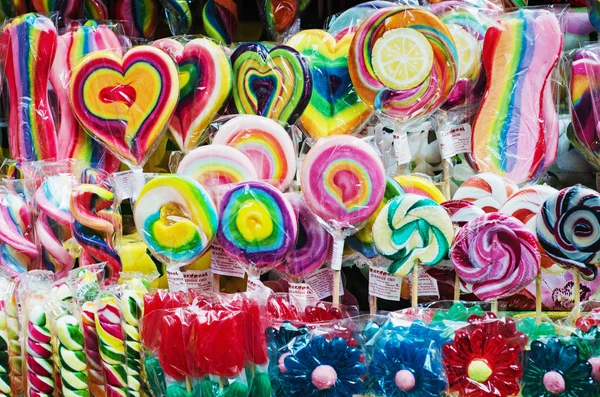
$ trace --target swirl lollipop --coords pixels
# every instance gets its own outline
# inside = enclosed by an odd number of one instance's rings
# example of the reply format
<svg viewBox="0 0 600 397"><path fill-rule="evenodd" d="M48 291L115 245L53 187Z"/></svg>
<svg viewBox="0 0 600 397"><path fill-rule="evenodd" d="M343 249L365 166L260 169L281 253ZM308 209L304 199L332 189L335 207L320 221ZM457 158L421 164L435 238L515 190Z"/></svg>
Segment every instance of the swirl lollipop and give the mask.
<svg viewBox="0 0 600 397"><path fill-rule="evenodd" d="M259 180L268 182L283 191L290 185L293 180L296 169L296 152L293 143L285 129L276 122L265 117L249 115L241 115L233 118L220 126L213 139L213 144L227 145L237 149L247 156L254 165Z"/></svg>
<svg viewBox="0 0 600 397"><path fill-rule="evenodd" d="M451 258L456 271L463 282L472 285L473 293L482 300L495 300L515 294L532 282L536 277L540 268L540 255L535 237L521 222L512 217L498 213L488 213L469 222L459 231L451 250Z"/></svg>
<svg viewBox="0 0 600 397"><path fill-rule="evenodd" d="M21 196L10 193L0 194L0 265L12 275L16 275L27 271L35 260L39 257L39 253L38 249L33 241L33 219L30 207Z"/></svg>
<svg viewBox="0 0 600 397"><path fill-rule="evenodd" d="M180 266L194 262L208 250L216 233L218 221L216 209L208 193L198 182L184 176L171 174L157 176L148 182L138 195L134 208L134 219L139 235L155 256L170 264L175 263Z"/></svg>
<svg viewBox="0 0 600 397"><path fill-rule="evenodd" d="M105 269L108 283L117 281L122 267L120 257L114 248L114 240L120 220L119 215L111 208L115 203L114 195L111 191L99 186L90 184L83 184L74 188L71 194L70 209L73 217L72 230L75 240L82 246L83 250L80 260L80 265L87 265L102 262L106 263Z"/></svg>
<svg viewBox="0 0 600 397"><path fill-rule="evenodd" d="M572 267L580 271L582 276L589 281L597 276L597 265L600 261L600 193L579 185L571 187L563 189L548 199L542 206L540 215L536 218L537 226L537 236L540 244L550 258L560 265L566 268Z"/></svg>
<svg viewBox="0 0 600 397"><path fill-rule="evenodd" d="M454 200L462 200L470 202L482 209L486 213L498 211L511 195L518 190L517 185L507 178L499 176L493 173L482 173L469 178L458 188L453 197Z"/></svg>
<svg viewBox="0 0 600 397"><path fill-rule="evenodd" d="M55 372L50 324L43 304L40 297L39 300L29 299L31 305L28 305L28 312L27 335L24 342L26 353L27 373L27 385L26 396L53 396L56 390L55 383Z"/></svg>
<svg viewBox="0 0 600 397"><path fill-rule="evenodd" d="M233 258L253 268L262 268L278 264L293 250L298 228L294 210L283 194L270 185L262 182L245 182L237 185L225 194L220 205L220 222L217 234L218 239L224 251Z"/></svg>
<svg viewBox="0 0 600 397"><path fill-rule="evenodd" d="M444 103L453 89L458 70L457 63L458 55L450 32L444 23L432 13L423 8L414 6L399 6L380 9L366 19L357 30L350 46L348 64L351 78L357 93L364 102L385 116L401 121L429 115Z"/></svg>
<svg viewBox="0 0 600 397"><path fill-rule="evenodd" d="M156 0L116 0L114 3L114 16L116 20L122 21L127 31L127 35L133 37L150 39L153 35L157 24L159 13L159 2Z"/></svg>
<svg viewBox="0 0 600 397"><path fill-rule="evenodd" d="M472 220L480 216L485 214L485 212L474 204L467 201L461 200L449 200L441 204L446 210L450 216L452 222L455 226L459 228L463 226Z"/></svg>
<svg viewBox="0 0 600 397"><path fill-rule="evenodd" d="M107 396L127 396L127 378L125 336L122 324L122 317L119 308L119 304L116 298L109 294L104 294L99 297L97 304L97 314L95 318L96 328L98 335L99 350L102 359L104 372L105 372Z"/></svg>

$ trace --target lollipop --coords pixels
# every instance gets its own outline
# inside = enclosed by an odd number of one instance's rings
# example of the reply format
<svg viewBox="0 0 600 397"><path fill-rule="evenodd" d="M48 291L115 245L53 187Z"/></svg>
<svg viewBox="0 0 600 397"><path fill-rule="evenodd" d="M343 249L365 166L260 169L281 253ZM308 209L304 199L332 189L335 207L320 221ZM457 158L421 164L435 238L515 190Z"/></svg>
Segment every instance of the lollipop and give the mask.
<svg viewBox="0 0 600 397"><path fill-rule="evenodd" d="M379 9L396 5L395 3L384 1L369 1L352 7L343 12L339 15L334 17L328 27L327 31L338 40L350 33L353 33L363 21Z"/></svg>
<svg viewBox="0 0 600 397"><path fill-rule="evenodd" d="M104 0L84 0L84 19L99 21L108 20L109 18L108 8Z"/></svg>
<svg viewBox="0 0 600 397"><path fill-rule="evenodd" d="M541 208L545 201L559 192L555 189L546 185L535 185L531 186L520 188L516 193L513 193L498 211L515 218L522 222L532 233L536 233L536 220Z"/></svg>
<svg viewBox="0 0 600 397"><path fill-rule="evenodd" d="M552 12L539 10L521 10L512 16L502 20L500 26L490 27L484 42L483 59L487 77L487 86L473 126L472 151L478 168L483 172L491 171L501 175L505 175L515 183L526 181L549 166L556 156L558 140L558 124L551 88L550 75L561 53L562 45L562 34L558 20Z"/></svg>
<svg viewBox="0 0 600 397"><path fill-rule="evenodd" d="M96 328L98 335L99 348L105 374L107 396L127 396L127 374L126 363L125 336L123 331L121 314L119 310L119 305L115 297L109 294L104 294L99 297L97 304L97 314L95 318Z"/></svg>
<svg viewBox="0 0 600 397"><path fill-rule="evenodd" d="M70 226L73 219L69 209L70 195L74 181L71 176L63 175L51 176L42 183L35 194L35 201L40 210L36 222L36 233L42 249L42 264L43 268L54 272L60 278L66 275L74 266L74 259L63 245L71 236Z"/></svg>
<svg viewBox="0 0 600 397"><path fill-rule="evenodd" d="M290 185L294 177L296 169L296 153L294 145L287 132L276 122L263 117L250 115L241 115L231 119L221 126L213 138L213 144L228 145L239 150L249 158L257 172L259 180L266 181L283 191Z"/></svg>
<svg viewBox="0 0 600 397"><path fill-rule="evenodd" d="M81 19L83 15L83 0L55 1L57 0L31 0L32 12L51 14L54 12L58 12L61 19Z"/></svg>
<svg viewBox="0 0 600 397"><path fill-rule="evenodd" d="M450 31L435 15L423 8L412 6L400 6L381 9L370 16L362 23L356 32L349 50L348 64L351 78L357 93L364 102L384 115L401 121L429 115L445 102L452 90L457 77L457 53Z"/></svg>
<svg viewBox="0 0 600 397"><path fill-rule="evenodd" d="M13 276L27 271L39 256L39 252L37 247L33 241L33 217L29 206L21 196L10 193L0 194L0 266Z"/></svg>
<svg viewBox="0 0 600 397"><path fill-rule="evenodd" d="M104 372L98 339L98 334L96 328L96 306L95 302L92 301L83 303L82 308L82 326L84 338L85 353L88 366L88 375L90 390L94 396L105 394Z"/></svg>
<svg viewBox="0 0 600 397"><path fill-rule="evenodd" d="M471 177L458 188L453 197L454 200L462 200L470 202L482 209L486 213L498 211L511 195L517 191L518 187L510 180L492 173L483 173Z"/></svg>
<svg viewBox="0 0 600 397"><path fill-rule="evenodd" d="M45 312L43 303L39 302L34 302L28 309L28 314L27 333L24 344L26 349L27 377L27 385L26 396L52 396L55 391L55 379L53 355L53 348L51 342L51 333L49 321Z"/></svg>
<svg viewBox="0 0 600 397"><path fill-rule="evenodd" d="M231 44L234 40L237 33L238 17L237 4L232 0L208 0L203 9L202 17L206 34L221 44Z"/></svg>
<svg viewBox="0 0 600 397"><path fill-rule="evenodd" d="M241 262L259 268L271 265L280 262L293 250L298 230L298 226L294 210L282 193L268 184L261 182L245 182L237 185L225 194L220 205L220 220L217 236L223 249L228 255Z"/></svg>
<svg viewBox="0 0 600 397"><path fill-rule="evenodd" d="M297 193L285 193L284 195L293 208L298 224L298 234L293 251L287 256L283 268L286 273L293 277L303 276L319 268L325 262L331 241L331 237L319 222L315 216L311 213L301 194Z"/></svg>
<svg viewBox="0 0 600 397"><path fill-rule="evenodd" d="M384 196L386 183L385 171L377 153L365 142L357 138L350 136L341 135L320 139L311 149L304 160L300 179L303 193L307 204L310 210L337 230L357 225L365 221L376 211Z"/></svg>
<svg viewBox="0 0 600 397"><path fill-rule="evenodd" d="M467 201L461 200L451 200L441 203L442 207L444 207L450 216L451 220L454 225L458 227L462 227L470 221L480 216L485 214L485 212L474 204Z"/></svg>
<svg viewBox="0 0 600 397"><path fill-rule="evenodd" d="M161 4L165 7L165 12L171 33L174 35L183 35L189 32L192 26L192 12L187 0L161 0Z"/></svg>
<svg viewBox="0 0 600 397"><path fill-rule="evenodd" d="M479 217L467 223L458 233L451 251L451 258L455 269L462 281L472 285L473 293L482 300L495 300L515 294L532 282L536 277L540 268L540 255L535 237L521 222L512 217L498 213L490 213Z"/></svg>
<svg viewBox="0 0 600 397"><path fill-rule="evenodd" d="M204 136L203 133L211 121L215 118L228 102L232 86L232 72L229 60L223 49L211 41L203 38L199 38L190 41L184 45L173 39L162 39L154 42L153 46L161 49L169 54L177 64L179 72L180 92L179 102L171 120L169 127L172 138L182 151L187 152L198 146Z"/></svg>
<svg viewBox="0 0 600 397"><path fill-rule="evenodd" d="M445 198L441 191L428 179L423 177L412 175L400 175L395 177L395 179L406 193L416 194L425 197L429 198L439 204L445 201Z"/></svg>
<svg viewBox="0 0 600 397"><path fill-rule="evenodd" d="M158 143L177 104L179 89L177 69L170 57L159 49L149 46L138 46L128 52L123 58L107 50L94 52L84 57L72 73L70 89L70 96L73 113L86 131L118 157L132 166L141 166Z"/></svg>
<svg viewBox="0 0 600 397"><path fill-rule="evenodd" d="M265 45L258 43L246 43L239 46L234 52L231 57L234 78L233 91L234 105L238 113L260 115L292 124L296 122L308 104L312 91L312 82L307 63L299 53L291 47L280 45L269 50Z"/></svg>
<svg viewBox="0 0 600 397"><path fill-rule="evenodd" d="M82 246L83 250L80 260L80 266L104 262L107 275L107 281L111 283L117 281L122 267L119 255L114 248L114 240L120 220L119 216L112 207L115 203L114 195L111 191L99 186L90 184L83 184L73 188L70 199L70 210L73 217L72 230L75 240Z"/></svg>
<svg viewBox="0 0 600 397"><path fill-rule="evenodd" d="M77 318L72 315L65 315L56 320L54 326L58 339L58 359L63 396L84 396L89 395L88 388L88 380L86 356L84 350L84 337L82 327Z"/></svg>
<svg viewBox="0 0 600 397"><path fill-rule="evenodd" d="M317 138L354 132L362 126L370 116L370 109L358 97L352 85L348 70L348 49L353 35L346 35L338 41L332 36L323 30L304 30L295 35L286 43L307 58L313 82L311 99L300 119L300 123L311 137Z"/></svg>
<svg viewBox="0 0 600 397"><path fill-rule="evenodd" d="M116 20L123 21L128 36L147 39L151 38L157 25L159 10L159 3L155 0L116 0L114 6L115 12L114 16Z"/></svg>
<svg viewBox="0 0 600 397"><path fill-rule="evenodd" d="M216 209L208 193L198 182L184 176L171 174L157 176L148 182L138 195L134 208L134 219L139 235L155 256L170 264L175 262L179 266L194 262L208 250L216 232L218 221Z"/></svg>
<svg viewBox="0 0 600 397"><path fill-rule="evenodd" d="M274 36L280 35L290 29L297 18L299 13L300 0L257 0L260 16Z"/></svg>
<svg viewBox="0 0 600 397"><path fill-rule="evenodd" d="M8 119L8 132L10 151L13 159L24 161L33 161L57 158L57 142L54 122L48 99L48 86L50 69L55 55L57 39L57 34L55 26L49 18L32 14L26 14L12 20L3 29L3 40L7 44L3 69L6 77L9 96Z"/></svg>
<svg viewBox="0 0 600 397"><path fill-rule="evenodd" d="M454 237L454 230L449 216L443 207L431 200L417 195L407 193L389 201L381 211L373 225L373 240L378 251L387 258L393 261L387 270L398 277L403 277L410 273L416 264L421 263L431 266L435 265L446 256Z"/></svg>
<svg viewBox="0 0 600 397"><path fill-rule="evenodd" d="M22 341L20 337L21 333L18 309L17 310L16 294L12 293L4 303L4 311L7 317L7 332L9 347L9 359L11 371L10 370L12 390L20 394L23 390L23 366Z"/></svg>
<svg viewBox="0 0 600 397"><path fill-rule="evenodd" d="M581 271L582 276L588 280L594 279L597 274L596 264L600 263L600 193L579 185L562 190L551 197L543 204L540 215L536 218L537 228L537 236L540 244L550 258L563 267L574 267Z"/></svg>
<svg viewBox="0 0 600 397"><path fill-rule="evenodd" d="M60 112L60 121L57 131L58 159L66 159L75 158L88 164L104 170L109 173L117 171L120 162L110 154L98 143L91 138L81 127L73 114L70 103L68 86L71 78L71 72L82 58L89 53L100 50L108 49L113 51L117 54L122 55L122 47L119 38L109 27L92 22L87 22L86 25L70 30L58 37L56 54L50 74L50 82L56 95Z"/></svg>

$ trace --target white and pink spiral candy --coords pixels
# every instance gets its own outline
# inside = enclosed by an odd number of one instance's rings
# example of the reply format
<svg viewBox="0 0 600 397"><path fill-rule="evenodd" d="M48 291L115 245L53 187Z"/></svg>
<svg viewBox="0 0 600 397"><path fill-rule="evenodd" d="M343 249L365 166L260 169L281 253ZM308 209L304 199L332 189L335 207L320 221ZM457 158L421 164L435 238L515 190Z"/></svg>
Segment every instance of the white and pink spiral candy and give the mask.
<svg viewBox="0 0 600 397"><path fill-rule="evenodd" d="M29 205L22 197L17 194L11 193L0 194L0 266L6 270L13 276L23 273L29 269L31 264L39 257L39 251L33 240L33 221L32 212Z"/></svg>

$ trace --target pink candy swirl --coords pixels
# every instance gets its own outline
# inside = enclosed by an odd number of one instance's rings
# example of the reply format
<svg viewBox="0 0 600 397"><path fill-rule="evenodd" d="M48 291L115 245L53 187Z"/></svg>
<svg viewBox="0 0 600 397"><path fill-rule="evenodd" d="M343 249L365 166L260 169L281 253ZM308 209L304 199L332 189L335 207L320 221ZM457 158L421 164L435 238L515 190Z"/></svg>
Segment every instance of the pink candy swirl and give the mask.
<svg viewBox="0 0 600 397"><path fill-rule="evenodd" d="M540 254L535 236L527 229L523 223L512 217L498 213L489 213L468 222L458 233L451 250L451 258L455 269L462 281L473 286L473 291L477 297L483 300L494 300L509 296L518 292L534 280L540 268Z"/></svg>

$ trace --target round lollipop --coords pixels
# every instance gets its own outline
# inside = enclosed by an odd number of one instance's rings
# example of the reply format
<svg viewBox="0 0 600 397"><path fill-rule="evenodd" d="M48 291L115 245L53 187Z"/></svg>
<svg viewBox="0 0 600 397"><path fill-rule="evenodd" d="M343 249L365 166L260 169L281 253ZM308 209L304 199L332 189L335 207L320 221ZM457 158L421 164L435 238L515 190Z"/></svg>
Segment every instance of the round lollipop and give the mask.
<svg viewBox="0 0 600 397"><path fill-rule="evenodd" d="M206 252L215 236L218 222L216 208L210 196L199 183L187 177L173 174L164 174L156 177L147 182L139 194L134 206L133 215L139 235L155 256L160 260L168 264L186 265L195 261Z"/></svg>
<svg viewBox="0 0 600 397"><path fill-rule="evenodd" d="M229 120L218 129L213 139L213 144L227 145L237 149L248 157L254 166L258 175L258 179L269 183L283 191L290 185L294 177L296 169L296 153L293 142L287 132L277 122L264 117L252 115L239 115Z"/></svg>
<svg viewBox="0 0 600 397"><path fill-rule="evenodd" d="M396 5L395 3L384 1L380 1L379 0L362 3L348 9L339 15L334 17L333 18L327 29L328 33L339 39L345 36L349 33L353 33L360 25L363 21L379 9Z"/></svg>
<svg viewBox="0 0 600 397"><path fill-rule="evenodd" d="M449 200L441 204L446 210L450 216L452 222L455 226L459 228L463 226L472 220L480 216L485 214L485 212L474 204L467 201L461 200Z"/></svg>
<svg viewBox="0 0 600 397"><path fill-rule="evenodd" d="M459 230L451 250L451 258L455 269L463 282L472 285L473 293L482 300L495 300L515 294L533 281L536 277L540 268L540 255L535 237L521 222L514 218L500 213L488 213L469 222Z"/></svg>
<svg viewBox="0 0 600 397"><path fill-rule="evenodd" d="M356 32L350 47L348 64L351 78L359 97L368 105L379 111L385 116L401 121L429 115L445 102L453 89L457 76L458 69L457 64L458 55L450 32L442 21L424 8L416 6L387 7L374 13L363 22Z"/></svg>
<svg viewBox="0 0 600 397"><path fill-rule="evenodd" d="M395 179L406 193L410 193L429 198L439 204L445 201L445 198L441 191L435 186L435 184L428 179L420 176L412 175L400 175L395 177Z"/></svg>
<svg viewBox="0 0 600 397"><path fill-rule="evenodd" d="M453 197L454 200L462 200L470 202L482 209L486 213L498 211L511 195L518 190L517 185L507 178L491 173L482 173L469 178L458 188Z"/></svg>
<svg viewBox="0 0 600 397"><path fill-rule="evenodd" d="M278 264L293 250L298 228L294 210L288 201L279 190L264 182L244 182L237 185L225 194L220 204L220 220L217 237L225 253L252 269L261 269Z"/></svg>

